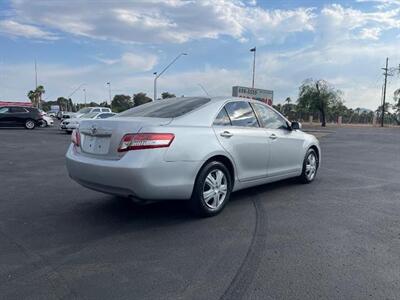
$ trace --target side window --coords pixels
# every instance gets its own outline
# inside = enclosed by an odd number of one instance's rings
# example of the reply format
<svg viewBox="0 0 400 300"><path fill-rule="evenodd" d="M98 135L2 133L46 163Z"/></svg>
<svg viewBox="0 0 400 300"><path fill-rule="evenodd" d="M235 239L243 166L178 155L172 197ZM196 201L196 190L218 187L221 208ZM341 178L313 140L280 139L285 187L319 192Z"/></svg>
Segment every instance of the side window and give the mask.
<svg viewBox="0 0 400 300"><path fill-rule="evenodd" d="M1 108L0 109L0 113L8 113L9 112L9 108L5 107Z"/></svg>
<svg viewBox="0 0 400 300"><path fill-rule="evenodd" d="M102 119L108 118L114 115L115 114L109 113L103 113L101 114L100 114L97 116L98 120L99 118Z"/></svg>
<svg viewBox="0 0 400 300"><path fill-rule="evenodd" d="M225 108L222 108L218 115L217 116L213 124L213 125L218 126L230 126L231 124L231 122Z"/></svg>
<svg viewBox="0 0 400 300"><path fill-rule="evenodd" d="M111 111L107 108L104 108L100 110L103 112L107 112Z"/></svg>
<svg viewBox="0 0 400 300"><path fill-rule="evenodd" d="M23 113L27 112L27 110L21 107L13 107L9 110L13 113Z"/></svg>
<svg viewBox="0 0 400 300"><path fill-rule="evenodd" d="M259 117L263 127L270 129L287 129L287 125L285 120L279 115L275 112L265 106L260 104L254 103L253 106L256 112Z"/></svg>
<svg viewBox="0 0 400 300"><path fill-rule="evenodd" d="M238 101L234 102L226 103L225 108L231 121L232 126L251 127L259 127L258 122L253 110L248 102L242 101Z"/></svg>
<svg viewBox="0 0 400 300"><path fill-rule="evenodd" d="M94 109L93 108L92 112L98 112L102 111L98 108Z"/></svg>

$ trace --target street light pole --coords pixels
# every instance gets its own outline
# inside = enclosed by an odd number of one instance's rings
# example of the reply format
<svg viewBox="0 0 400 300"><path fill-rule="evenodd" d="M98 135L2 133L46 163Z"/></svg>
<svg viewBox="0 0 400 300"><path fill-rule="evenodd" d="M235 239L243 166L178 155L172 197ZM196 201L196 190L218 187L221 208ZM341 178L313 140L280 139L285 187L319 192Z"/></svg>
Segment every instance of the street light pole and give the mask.
<svg viewBox="0 0 400 300"><path fill-rule="evenodd" d="M154 92L153 97L153 101L155 101L157 96L157 78L158 78L157 76L157 72L154 72L153 75L155 75L154 82L154 88L153 86Z"/></svg>
<svg viewBox="0 0 400 300"><path fill-rule="evenodd" d="M112 106L111 91L111 82L107 82L107 84L109 87L109 94L110 108L112 112Z"/></svg>
<svg viewBox="0 0 400 300"><path fill-rule="evenodd" d="M157 97L157 79L171 66L182 56L185 55L186 57L187 53L180 53L177 57L168 64L160 73L154 72L153 74L155 75L154 82L154 96L153 101L156 101Z"/></svg>
<svg viewBox="0 0 400 300"><path fill-rule="evenodd" d="M86 88L83 89L84 95L84 105L86 108Z"/></svg>
<svg viewBox="0 0 400 300"><path fill-rule="evenodd" d="M249 51L254 53L253 60L253 66L252 81L252 88L254 88L255 74L255 67L256 51L256 47L253 48Z"/></svg>

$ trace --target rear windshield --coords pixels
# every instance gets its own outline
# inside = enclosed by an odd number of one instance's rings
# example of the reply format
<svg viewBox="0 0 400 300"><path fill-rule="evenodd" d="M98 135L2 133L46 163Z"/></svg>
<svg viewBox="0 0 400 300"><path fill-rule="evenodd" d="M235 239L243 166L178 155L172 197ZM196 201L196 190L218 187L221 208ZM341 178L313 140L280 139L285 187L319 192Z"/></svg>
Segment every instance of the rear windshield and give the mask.
<svg viewBox="0 0 400 300"><path fill-rule="evenodd" d="M154 102L147 103L143 105L133 108L119 114L118 117L142 117L165 118L173 118L181 116L186 114L192 111L209 102L211 100L208 98L171 98L166 100L158 100Z"/></svg>

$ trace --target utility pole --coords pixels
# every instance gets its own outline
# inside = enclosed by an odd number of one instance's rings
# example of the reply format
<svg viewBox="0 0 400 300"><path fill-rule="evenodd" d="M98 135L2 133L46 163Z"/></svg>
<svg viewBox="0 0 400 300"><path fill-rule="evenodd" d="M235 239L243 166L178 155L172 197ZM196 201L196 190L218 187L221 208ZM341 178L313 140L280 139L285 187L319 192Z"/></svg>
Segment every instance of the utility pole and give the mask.
<svg viewBox="0 0 400 300"><path fill-rule="evenodd" d="M249 50L251 51L249 52L253 52L254 56L253 54L253 66L252 81L252 88L254 88L255 74L255 67L256 51L256 47L255 47Z"/></svg>
<svg viewBox="0 0 400 300"><path fill-rule="evenodd" d="M381 119L381 127L384 127L384 123L385 105L386 95L387 81L387 77L392 75L388 73L388 64L389 58L386 58L386 64L385 68L381 68L385 71L383 75L385 76L384 81L383 93L383 97L381 113L382 114Z"/></svg>

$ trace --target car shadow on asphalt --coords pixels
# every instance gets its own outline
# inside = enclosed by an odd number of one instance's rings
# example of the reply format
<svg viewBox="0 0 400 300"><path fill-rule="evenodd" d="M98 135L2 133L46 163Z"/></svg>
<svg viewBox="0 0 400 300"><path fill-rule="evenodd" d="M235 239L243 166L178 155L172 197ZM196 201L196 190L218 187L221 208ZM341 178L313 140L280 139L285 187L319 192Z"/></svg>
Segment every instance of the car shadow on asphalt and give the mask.
<svg viewBox="0 0 400 300"><path fill-rule="evenodd" d="M115 197L107 195L103 201L90 201L80 205L78 214L89 220L98 222L100 220L106 224L133 224L138 223L149 226L164 226L173 225L180 223L191 222L197 220L208 220L203 218L199 218L192 214L189 208L188 201L180 200L168 200L153 202L146 204L138 204L128 198ZM237 204L242 201L246 205L244 201L248 201L248 205L252 205L249 200L255 195L266 195L271 192L277 190L300 184L296 179L289 179L278 182L272 183L250 188L236 192L232 194L231 202ZM230 204L228 203L221 215L216 217L222 217L229 212L229 208ZM272 200L265 196L262 201L267 201Z"/></svg>

